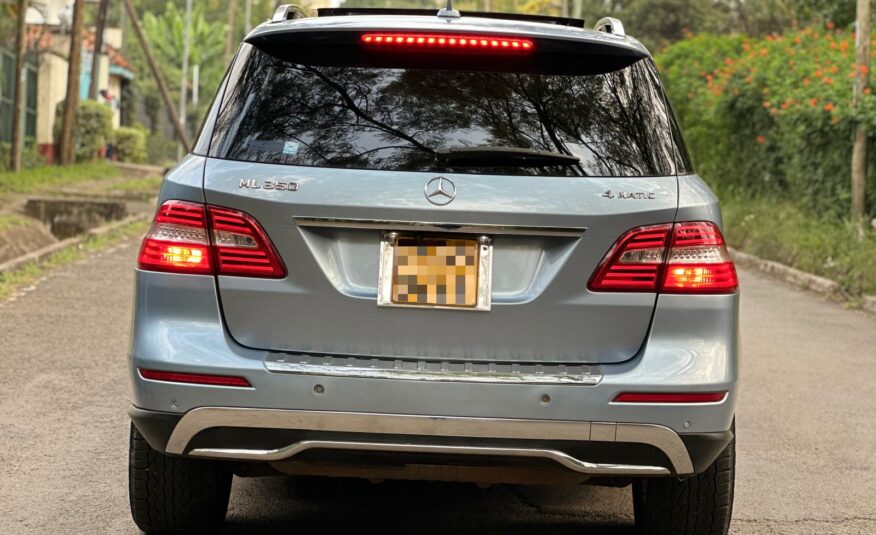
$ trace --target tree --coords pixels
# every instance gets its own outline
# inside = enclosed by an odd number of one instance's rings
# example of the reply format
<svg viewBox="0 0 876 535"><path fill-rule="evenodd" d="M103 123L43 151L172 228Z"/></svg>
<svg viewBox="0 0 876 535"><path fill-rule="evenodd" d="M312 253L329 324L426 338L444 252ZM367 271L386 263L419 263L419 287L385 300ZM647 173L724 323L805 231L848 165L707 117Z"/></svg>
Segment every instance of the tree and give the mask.
<svg viewBox="0 0 876 535"><path fill-rule="evenodd" d="M68 60L68 72L65 102L59 146L60 157L59 161L62 165L74 163L75 149L74 128L79 100L79 82L81 63L81 56L84 10L85 6L85 0L76 0L74 4L73 20L70 38L70 46Z"/></svg>
<svg viewBox="0 0 876 535"><path fill-rule="evenodd" d="M143 30L157 61L166 79L173 81L181 79L184 60L184 34L185 22L184 12L168 1L164 13L157 15L147 12L143 18ZM189 65L198 65L200 72L200 85L212 93L219 86L224 72L224 64L225 26L220 22L209 22L206 18L203 4L199 4L192 12L190 42L188 61ZM203 101L184 119L188 124L198 120L205 112L209 101ZM179 95L182 87L171 85L171 90Z"/></svg>
<svg viewBox="0 0 876 535"><path fill-rule="evenodd" d="M10 153L10 166L13 172L17 172L21 170L22 161L24 125L23 116L25 78L26 74L25 62L26 28L25 20L27 8L27 0L18 0L17 25L15 77L14 92L13 117L12 146Z"/></svg>

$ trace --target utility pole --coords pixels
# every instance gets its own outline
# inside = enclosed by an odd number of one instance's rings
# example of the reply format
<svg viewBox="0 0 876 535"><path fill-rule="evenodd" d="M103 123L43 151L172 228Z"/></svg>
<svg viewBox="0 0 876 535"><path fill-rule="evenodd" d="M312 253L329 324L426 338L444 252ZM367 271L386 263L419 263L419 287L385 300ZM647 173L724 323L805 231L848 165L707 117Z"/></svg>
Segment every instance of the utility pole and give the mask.
<svg viewBox="0 0 876 535"><path fill-rule="evenodd" d="M183 51L180 86L179 111L180 128L183 132L187 132L186 121L187 88L188 80L189 61L191 32L192 0L186 0L186 8L184 20L183 35ZM178 158L182 158L182 147L178 147Z"/></svg>
<svg viewBox="0 0 876 535"><path fill-rule="evenodd" d="M79 102L79 89L81 62L82 35L85 4L85 0L75 0L74 6L72 26L70 37L70 49L68 59L68 67L66 93L59 146L60 157L59 161L63 165L72 164L75 159L75 147L74 130Z"/></svg>
<svg viewBox="0 0 876 535"><path fill-rule="evenodd" d="M583 0L573 0L573 10L572 17L579 19L583 18Z"/></svg>
<svg viewBox="0 0 876 535"><path fill-rule="evenodd" d="M252 14L252 0L245 0L245 14L244 18L245 22L245 33L249 33L252 28L251 22Z"/></svg>
<svg viewBox="0 0 876 535"><path fill-rule="evenodd" d="M157 85L165 105L170 122L173 126L178 140L187 152L191 146L187 135L181 127L181 123L166 83L155 61L147 42L135 10L130 0L123 0L127 12L129 17L131 26L137 38Z"/></svg>
<svg viewBox="0 0 876 535"><path fill-rule="evenodd" d="M102 54L104 41L104 32L106 24L109 0L100 0L95 36L94 50L92 59L91 74L88 97L91 100L97 100L99 79L100 75L100 59Z"/></svg>
<svg viewBox="0 0 876 535"><path fill-rule="evenodd" d="M863 99L869 83L869 73L871 62L871 26L870 17L871 11L870 0L857 0L856 61L857 70L854 86L852 108L857 108ZM865 216L866 190L868 159L867 128L863 122L857 122L853 147L851 185L852 197L851 212L853 221L860 224Z"/></svg>
<svg viewBox="0 0 876 535"><path fill-rule="evenodd" d="M237 0L229 0L228 4L228 17L227 26L228 24L226 39L224 58L225 65L228 65L231 61L234 52L235 36L235 22Z"/></svg>
<svg viewBox="0 0 876 535"><path fill-rule="evenodd" d="M26 73L25 59L26 41L26 22L27 0L18 0L17 28L14 99L13 108L13 123L12 142L10 158L10 166L13 172L21 171L22 160L24 129L24 96Z"/></svg>

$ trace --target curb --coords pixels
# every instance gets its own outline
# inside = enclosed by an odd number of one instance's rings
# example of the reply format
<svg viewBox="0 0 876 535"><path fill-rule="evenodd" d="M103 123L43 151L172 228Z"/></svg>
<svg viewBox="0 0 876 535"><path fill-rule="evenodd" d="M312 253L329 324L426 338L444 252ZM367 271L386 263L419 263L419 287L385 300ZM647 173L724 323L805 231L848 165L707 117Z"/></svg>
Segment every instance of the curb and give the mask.
<svg viewBox="0 0 876 535"><path fill-rule="evenodd" d="M91 229L83 234L66 239L0 264L0 274L14 270L27 264L39 262L56 253L64 249L77 246L89 238L102 235L115 229L140 220L144 220L148 218L148 214L143 213L131 216Z"/></svg>
<svg viewBox="0 0 876 535"><path fill-rule="evenodd" d="M756 270L779 278L790 284L827 297L836 301L847 302L852 300L842 289L839 283L829 279L799 270L795 268L773 261L766 260L750 254L742 252L733 248L728 248L734 260L738 265ZM861 308L869 312L876 313L876 296L866 296L862 296Z"/></svg>

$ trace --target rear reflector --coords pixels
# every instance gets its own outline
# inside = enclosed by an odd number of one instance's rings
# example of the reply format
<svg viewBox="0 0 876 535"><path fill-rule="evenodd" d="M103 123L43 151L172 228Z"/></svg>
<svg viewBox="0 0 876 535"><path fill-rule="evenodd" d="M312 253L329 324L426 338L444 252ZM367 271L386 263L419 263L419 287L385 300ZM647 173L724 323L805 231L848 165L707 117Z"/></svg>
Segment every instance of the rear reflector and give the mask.
<svg viewBox="0 0 876 535"><path fill-rule="evenodd" d="M506 36L463 34L458 35L448 34L406 33L366 33L361 36L361 42L367 46L388 49L421 50L441 50L472 51L508 53L524 53L533 51L535 47L533 40Z"/></svg>
<svg viewBox="0 0 876 535"><path fill-rule="evenodd" d="M591 291L642 292L683 293L694 294L723 294L735 292L739 285L734 265L729 256L723 237L715 224L710 222L683 222L672 225L668 224L636 228L625 233L609 251L589 282L588 287Z"/></svg>
<svg viewBox="0 0 876 535"><path fill-rule="evenodd" d="M286 274L286 270L271 242L258 223L247 214L234 210L184 201L170 200L161 205L150 229L143 242L138 260L138 268L145 270L179 273L228 275L273 278L283 278Z"/></svg>
<svg viewBox="0 0 876 535"><path fill-rule="evenodd" d="M613 401L619 403L715 403L723 401L726 396L727 392L709 392L687 393L645 393L632 392L618 394Z"/></svg>
<svg viewBox="0 0 876 535"><path fill-rule="evenodd" d="M252 387L248 380L242 377L234 376L212 375L175 372L138 368L141 377L145 379L152 380L169 382L219 386L242 387Z"/></svg>

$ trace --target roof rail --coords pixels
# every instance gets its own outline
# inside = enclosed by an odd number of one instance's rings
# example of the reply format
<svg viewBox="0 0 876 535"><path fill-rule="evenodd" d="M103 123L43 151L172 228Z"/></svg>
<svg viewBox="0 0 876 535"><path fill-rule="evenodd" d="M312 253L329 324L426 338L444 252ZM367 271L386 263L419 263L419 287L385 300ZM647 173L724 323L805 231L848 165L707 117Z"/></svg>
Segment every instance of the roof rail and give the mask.
<svg viewBox="0 0 876 535"><path fill-rule="evenodd" d="M307 10L300 6L295 4L284 4L277 7L271 19L271 22L278 22L309 17Z"/></svg>
<svg viewBox="0 0 876 535"><path fill-rule="evenodd" d="M598 31L622 37L626 37L626 33L623 24L619 19L611 17L605 17L596 22L595 29Z"/></svg>
<svg viewBox="0 0 876 535"><path fill-rule="evenodd" d="M413 16L436 16L436 11L432 9L377 8L317 8L317 17L351 16L364 15L390 15ZM481 12L464 11L461 16L466 17L488 18L506 20L512 20L542 23L581 28L585 28L585 20L573 18L511 13Z"/></svg>

